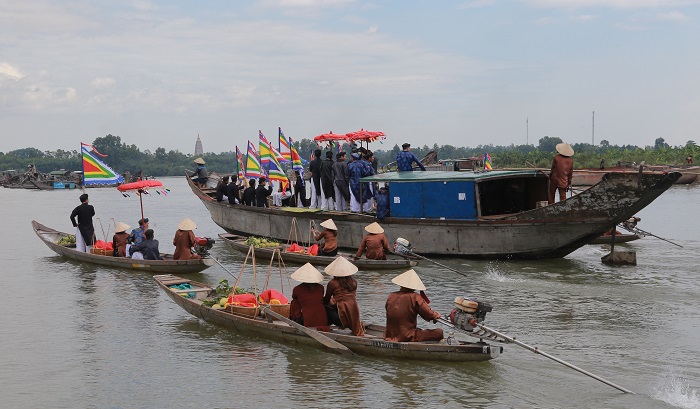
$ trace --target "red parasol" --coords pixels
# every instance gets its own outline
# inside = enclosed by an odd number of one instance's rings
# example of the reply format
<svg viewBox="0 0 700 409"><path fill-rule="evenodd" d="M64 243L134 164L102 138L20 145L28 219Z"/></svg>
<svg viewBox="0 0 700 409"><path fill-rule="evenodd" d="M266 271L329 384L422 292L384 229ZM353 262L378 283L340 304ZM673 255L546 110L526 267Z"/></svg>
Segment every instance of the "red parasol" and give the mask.
<svg viewBox="0 0 700 409"><path fill-rule="evenodd" d="M349 133L345 135L348 141L364 141L371 142L375 141L381 137L385 140L385 134L380 131L369 131L362 129L361 130Z"/></svg>
<svg viewBox="0 0 700 409"><path fill-rule="evenodd" d="M319 142L337 141L340 140L347 140L347 138L346 134L335 134L331 132L328 133L319 135L314 138L314 141Z"/></svg>
<svg viewBox="0 0 700 409"><path fill-rule="evenodd" d="M139 181L123 184L122 184L117 187L119 191L123 193L125 197L128 196L127 192L134 192L138 195L140 200L141 214L141 219L144 219L144 215L142 197L143 194L149 194L148 191L150 189L155 189L158 194L167 194L167 189L164 189L162 182L155 180L139 180Z"/></svg>

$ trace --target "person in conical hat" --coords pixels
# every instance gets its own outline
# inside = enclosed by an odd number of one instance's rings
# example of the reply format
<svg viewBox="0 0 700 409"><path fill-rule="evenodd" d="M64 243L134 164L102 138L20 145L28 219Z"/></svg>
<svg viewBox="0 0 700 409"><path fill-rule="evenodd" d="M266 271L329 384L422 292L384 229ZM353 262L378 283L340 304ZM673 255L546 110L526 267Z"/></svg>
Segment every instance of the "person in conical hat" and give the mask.
<svg viewBox="0 0 700 409"><path fill-rule="evenodd" d="M173 245L175 246L175 251L173 254L173 260L181 260L200 259L203 257L192 250L196 243L196 239L193 230L196 229L196 224L190 218L185 218L177 225L178 229L175 234L173 241Z"/></svg>
<svg viewBox="0 0 700 409"><path fill-rule="evenodd" d="M427 330L417 328L417 318L419 314L424 320L436 322L441 315L429 307L429 302L424 295L425 286L415 271L411 269L395 277L390 281L401 287L398 291L390 293L385 305L386 313L386 327L384 336L387 341L400 342L413 342L438 341L443 338L443 330L438 328ZM420 294L415 292L420 290Z"/></svg>
<svg viewBox="0 0 700 409"><path fill-rule="evenodd" d="M201 187L205 187L208 179L208 172L205 166L205 162L200 156L193 161L197 166L196 170L193 172L194 174L192 177L193 182L197 184Z"/></svg>
<svg viewBox="0 0 700 409"><path fill-rule="evenodd" d="M343 328L349 328L354 336L364 336L365 330L360 317L360 312L356 297L357 283L353 276L359 269L349 261L343 257L338 257L325 268L325 273L334 278L328 282L324 299L324 303L328 308L328 314L329 322Z"/></svg>
<svg viewBox="0 0 700 409"><path fill-rule="evenodd" d="M365 253L367 259L382 260L386 260L386 254L390 252L388 240L384 233L384 229L376 222L364 227L368 234L364 236L362 241L353 259L358 259Z"/></svg>
<svg viewBox="0 0 700 409"><path fill-rule="evenodd" d="M327 219L319 225L325 229L320 232L313 228L311 229L315 239L317 241L323 240L323 245L318 255L325 256L337 256L337 238L338 230L332 219Z"/></svg>
<svg viewBox="0 0 700 409"><path fill-rule="evenodd" d="M292 292L292 299L290 307L290 318L298 323L308 327L315 327L321 331L329 331L328 320L324 303L324 287L320 284L323 280L323 275L313 266L308 262L295 271L290 277L301 284L295 286Z"/></svg>
<svg viewBox="0 0 700 409"><path fill-rule="evenodd" d="M565 143L556 144L556 151L559 153L554 157L549 178L548 204L554 204L556 192L558 192L560 201L566 199L566 191L570 189L573 173L573 160L574 150L569 144Z"/></svg>
<svg viewBox="0 0 700 409"><path fill-rule="evenodd" d="M129 233L125 232L131 227L122 222L118 222L115 226L115 233L113 236L113 240L114 256L122 257L126 257L126 250L128 242Z"/></svg>

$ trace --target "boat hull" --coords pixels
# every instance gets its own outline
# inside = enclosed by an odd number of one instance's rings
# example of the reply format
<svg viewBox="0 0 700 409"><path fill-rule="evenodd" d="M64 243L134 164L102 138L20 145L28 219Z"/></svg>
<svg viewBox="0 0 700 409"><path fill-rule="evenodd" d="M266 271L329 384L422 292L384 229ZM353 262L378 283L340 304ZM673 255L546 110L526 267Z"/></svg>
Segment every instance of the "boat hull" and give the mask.
<svg viewBox="0 0 700 409"><path fill-rule="evenodd" d="M74 261L88 263L110 267L127 269L158 273L174 273L183 274L200 272L215 264L214 260L208 258L192 260L173 260L172 255L162 254L165 260L132 260L131 258L121 257L106 256L79 251L74 248L61 245L56 242L63 237L68 236L68 233L61 232L47 227L35 221L32 221L32 227L39 238L52 250L58 254Z"/></svg>
<svg viewBox="0 0 700 409"><path fill-rule="evenodd" d="M351 336L347 330L332 330L324 335L344 345L353 352L362 355L374 356L397 359L429 361L462 362L485 361L495 358L502 353L504 347L481 343L469 343L463 342L453 345L424 342L397 342L385 341L381 335L385 327L369 324L365 326L368 335L364 337ZM186 281L171 275L154 277L159 286L175 303L194 316L215 324L246 334L260 336L287 344L299 344L314 347L321 346L318 342L285 323L258 318L253 318L207 307L202 304L200 299L206 296L206 292L196 291L196 298L185 298L168 287L169 283L180 283ZM210 288L201 283L188 281L196 290Z"/></svg>
<svg viewBox="0 0 700 409"><path fill-rule="evenodd" d="M257 259L268 260L272 257L275 250L281 250L281 255L282 259L285 263L300 264L311 263L317 267L325 267L333 261L340 255L349 259L354 254L346 253L340 253L336 256L313 256L303 253L285 252L287 245L263 248L254 247L255 255ZM374 260L363 258L350 261L361 270L385 270L406 269L417 265L419 261L400 258L381 260ZM245 237L229 234L219 234L219 237L232 248L246 255L249 250L250 246L244 243Z"/></svg>
<svg viewBox="0 0 700 409"><path fill-rule="evenodd" d="M519 213L485 217L474 220L444 220L388 217L380 222L390 240L402 237L411 241L415 253L493 259L525 259L558 258L569 254L640 211L665 191L681 176L678 172L665 174L632 174L612 173L604 175L599 183L572 197L552 205ZM206 207L215 223L230 233L261 236L284 240L289 237L292 219L296 219L299 226L308 226L332 217L338 228L338 246L357 250L365 233L363 228L376 220L373 216L354 213L323 211L289 211L282 208L262 208L218 202L189 181L192 190Z"/></svg>

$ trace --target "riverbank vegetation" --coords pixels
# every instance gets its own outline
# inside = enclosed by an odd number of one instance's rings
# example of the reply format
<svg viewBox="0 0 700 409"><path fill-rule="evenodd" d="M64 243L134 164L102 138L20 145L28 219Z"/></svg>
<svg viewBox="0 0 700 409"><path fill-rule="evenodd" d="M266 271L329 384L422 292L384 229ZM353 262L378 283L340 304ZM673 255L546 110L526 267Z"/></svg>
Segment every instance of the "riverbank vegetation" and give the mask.
<svg viewBox="0 0 700 409"><path fill-rule="evenodd" d="M619 164L676 165L684 165L687 157L700 158L700 147L692 140L681 146L669 146L663 138L656 138L653 146L613 145L603 139L598 146L585 143L573 144L575 168L598 168L603 158L607 167ZM135 145L128 145L118 136L110 135L94 139L92 143L100 153L107 155L103 160L117 172L135 174L141 171L148 176L182 176L185 169L194 170L193 155L159 147L153 152L146 150L142 151ZM562 142L561 138L545 136L538 141L538 145L516 145L504 146L482 145L474 147L457 147L450 145L419 146L416 142L411 150L419 159L434 149L440 159L450 159L479 157L488 152L494 168L549 168L558 143ZM20 172L33 163L41 173L60 169L71 170L82 170L81 154L78 150L41 151L31 147L0 154L0 170L14 169ZM202 156L206 161L208 169L223 173L236 172L235 147L231 151L218 153L206 153ZM388 150L377 141L369 145L381 166L395 161L396 155L401 149L397 144ZM302 158L309 160L312 151L318 146L312 140L304 139L294 143ZM344 149L349 152L349 146L345 145Z"/></svg>

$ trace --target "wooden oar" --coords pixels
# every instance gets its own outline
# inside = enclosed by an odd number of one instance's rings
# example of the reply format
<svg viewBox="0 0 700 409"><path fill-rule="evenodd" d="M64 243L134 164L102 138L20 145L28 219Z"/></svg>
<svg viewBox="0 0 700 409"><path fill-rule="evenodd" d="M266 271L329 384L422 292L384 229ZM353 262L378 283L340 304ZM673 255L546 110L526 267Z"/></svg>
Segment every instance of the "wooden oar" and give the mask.
<svg viewBox="0 0 700 409"><path fill-rule="evenodd" d="M603 378L558 358L555 357L541 350L537 347L534 347L517 340L513 337L508 336L500 332L485 326L480 323L476 323L475 325L488 334L503 339L499 342L510 342L529 350L530 351L544 356L590 377L606 384L625 393L634 394L636 393L617 385ZM454 325L447 319L442 317L437 320L444 325L473 336L474 335Z"/></svg>
<svg viewBox="0 0 700 409"><path fill-rule="evenodd" d="M270 308L262 306L261 308L264 313L270 315L275 318L288 324L304 334L312 338L332 351L337 353L351 355L353 354L350 349L336 341L324 335L318 331L304 326L271 310Z"/></svg>

